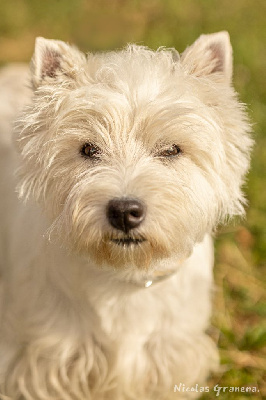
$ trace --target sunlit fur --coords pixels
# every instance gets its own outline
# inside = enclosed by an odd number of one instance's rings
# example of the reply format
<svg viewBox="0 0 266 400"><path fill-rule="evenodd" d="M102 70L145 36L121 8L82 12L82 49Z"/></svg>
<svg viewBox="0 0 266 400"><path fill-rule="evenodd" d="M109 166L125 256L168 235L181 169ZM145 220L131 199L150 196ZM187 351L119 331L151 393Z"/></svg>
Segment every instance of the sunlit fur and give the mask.
<svg viewBox="0 0 266 400"><path fill-rule="evenodd" d="M130 45L120 51L86 56L63 42L37 39L31 70L32 92L23 88L27 70L6 69L0 76L0 85L6 98L1 118L1 164L3 200L1 261L2 285L2 311L0 337L0 386L5 399L22 400L156 400L182 399L182 393L174 393L174 384L204 385L209 372L217 367L217 350L205 331L209 323L212 283L212 246L210 235L218 224L235 215L243 215L245 201L240 188L249 165L249 154L252 143L248 133L250 129L243 106L239 102L230 82L232 69L231 48L227 33L202 36L180 56L173 48L154 51L142 46ZM125 237L124 233L112 227L107 219L106 208L111 199L124 197L140 199L146 207L146 215L142 224L128 234L131 238L146 240L136 245L124 246L110 241ZM177 273L145 290L143 282L157 273L176 269ZM92 143L101 150L97 157L87 158L80 152L84 143ZM12 131L9 123L27 102L25 109L17 120L15 132L15 147L7 137ZM163 158L162 151L178 144L181 154ZM189 398L196 398L192 391ZM16 198L15 187L20 199Z"/></svg>

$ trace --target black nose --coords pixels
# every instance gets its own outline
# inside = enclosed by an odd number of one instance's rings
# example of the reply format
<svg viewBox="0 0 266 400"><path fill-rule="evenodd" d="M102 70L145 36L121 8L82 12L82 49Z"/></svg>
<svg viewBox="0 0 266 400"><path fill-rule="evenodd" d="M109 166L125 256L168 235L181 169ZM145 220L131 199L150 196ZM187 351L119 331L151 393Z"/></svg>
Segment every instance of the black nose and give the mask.
<svg viewBox="0 0 266 400"><path fill-rule="evenodd" d="M145 207L143 203L136 199L122 198L115 198L110 200L107 206L107 216L110 223L114 228L124 231L126 233L132 229L136 228L141 224L145 217Z"/></svg>

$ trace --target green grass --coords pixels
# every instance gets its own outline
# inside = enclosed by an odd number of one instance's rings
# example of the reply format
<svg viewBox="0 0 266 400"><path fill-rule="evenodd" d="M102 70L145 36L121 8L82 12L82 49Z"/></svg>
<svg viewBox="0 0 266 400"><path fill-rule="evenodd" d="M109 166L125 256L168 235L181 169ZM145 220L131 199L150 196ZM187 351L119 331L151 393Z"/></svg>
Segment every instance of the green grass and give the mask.
<svg viewBox="0 0 266 400"><path fill-rule="evenodd" d="M266 366L265 342L266 328L264 323L266 310L264 281L266 252L266 195L264 175L266 160L266 90L265 80L266 60L265 46L266 28L265 20L266 10L266 0L95 0L91 1L77 0L2 0L0 7L0 64L15 61L29 61L32 53L36 36L61 39L75 44L85 51L105 50L122 47L128 42L137 42L155 48L160 46L175 47L181 52L201 34L223 30L229 30L234 50L234 83L242 101L248 104L250 116L254 124L254 135L256 144L253 155L252 168L247 181L246 192L250 205L247 211L247 220L241 226L239 222L223 229L217 234L215 276L217 287L214 298L214 311L212 335L221 349L222 371L210 379L210 387L218 384L225 387L255 385L261 390L257 394L222 392L218 398L225 399L262 399L266 392L266 384L263 376ZM204 400L216 398L215 392L204 394Z"/></svg>

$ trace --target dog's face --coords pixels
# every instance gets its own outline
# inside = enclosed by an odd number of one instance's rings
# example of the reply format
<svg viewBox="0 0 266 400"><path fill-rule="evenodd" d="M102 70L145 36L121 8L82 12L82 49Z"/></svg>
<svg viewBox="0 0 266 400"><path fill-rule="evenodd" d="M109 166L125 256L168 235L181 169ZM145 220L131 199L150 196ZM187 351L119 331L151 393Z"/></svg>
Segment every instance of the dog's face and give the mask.
<svg viewBox="0 0 266 400"><path fill-rule="evenodd" d="M188 256L197 242L225 216L242 213L240 184L248 166L248 153L251 143L247 135L248 124L230 86L231 72L231 48L226 32L202 37L179 58L176 52L168 50L154 52L138 46L130 46L121 52L86 56L62 42L38 39L33 60L33 74L34 96L32 104L21 119L19 144L23 158L20 189L21 197L34 196L43 206L49 215L55 232L75 250L91 257L100 265L122 266L129 265L147 269L154 261L174 255L181 259Z"/></svg>

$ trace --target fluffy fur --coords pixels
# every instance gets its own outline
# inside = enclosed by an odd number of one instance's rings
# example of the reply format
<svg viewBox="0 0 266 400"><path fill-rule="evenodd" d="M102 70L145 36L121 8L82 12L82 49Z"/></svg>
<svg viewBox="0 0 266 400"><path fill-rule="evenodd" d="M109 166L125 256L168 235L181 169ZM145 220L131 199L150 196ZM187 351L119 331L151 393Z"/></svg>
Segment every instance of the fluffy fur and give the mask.
<svg viewBox="0 0 266 400"><path fill-rule="evenodd" d="M146 47L131 45L120 51L86 56L63 42L38 38L31 68L32 91L24 86L28 72L24 67L10 67L2 71L0 77L0 96L6 96L0 111L1 231L1 267L0 387L3 399L22 400L167 400L179 398L195 398L195 392L174 394L174 384L203 385L209 372L217 368L218 358L215 346L205 332L210 322L213 254L211 235L217 224L235 215L242 215L244 200L241 188L249 163L249 154L252 143L248 133L250 129L243 106L239 102L231 85L232 55L228 33L220 33L202 36L180 56L174 49L150 50ZM107 219L106 209L108 202L115 198L137 198L146 206L145 220L129 233L114 228ZM99 149L98 157L85 158L80 152L84 143L91 143ZM15 144L11 141L12 121L26 104L16 125ZM176 144L182 150L175 156L164 155ZM124 238L146 241L120 245Z"/></svg>

